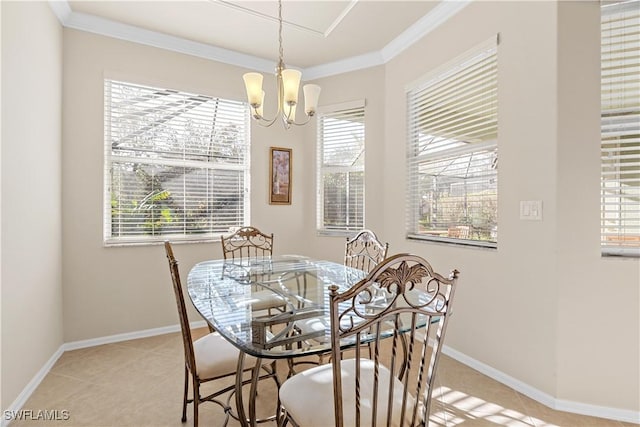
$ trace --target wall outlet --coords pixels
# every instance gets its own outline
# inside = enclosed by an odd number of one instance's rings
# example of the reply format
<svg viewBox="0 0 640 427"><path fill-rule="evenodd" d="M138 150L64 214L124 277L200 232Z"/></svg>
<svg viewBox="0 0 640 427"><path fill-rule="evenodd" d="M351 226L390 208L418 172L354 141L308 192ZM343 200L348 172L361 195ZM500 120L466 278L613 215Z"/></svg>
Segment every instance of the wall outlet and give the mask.
<svg viewBox="0 0 640 427"><path fill-rule="evenodd" d="M520 220L542 220L542 201L539 200L535 201L520 201Z"/></svg>

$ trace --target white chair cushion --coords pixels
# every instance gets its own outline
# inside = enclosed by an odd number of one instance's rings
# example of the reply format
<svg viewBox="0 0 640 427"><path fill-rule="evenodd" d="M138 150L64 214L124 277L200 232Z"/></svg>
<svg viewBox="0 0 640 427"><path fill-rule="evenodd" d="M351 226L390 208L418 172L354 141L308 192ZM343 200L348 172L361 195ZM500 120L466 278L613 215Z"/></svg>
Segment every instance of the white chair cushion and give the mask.
<svg viewBox="0 0 640 427"><path fill-rule="evenodd" d="M267 290L252 292L250 301L251 301L253 311L254 310L265 310L270 308L281 307L285 306L286 300L281 296L272 292Z"/></svg>
<svg viewBox="0 0 640 427"><path fill-rule="evenodd" d="M324 317L314 317L300 320L295 323L302 335L307 334L316 333L321 331L325 333L325 335L320 335L313 338L313 340L322 343L330 341L329 333L330 335L330 321ZM341 325L346 328L356 325L365 321L366 320L358 316L350 317L346 316L341 319Z"/></svg>
<svg viewBox="0 0 640 427"><path fill-rule="evenodd" d="M224 338L217 333L210 333L200 338L194 342L194 351L196 362L197 373L200 379L208 379L233 374L237 371L237 367L239 350ZM256 360L253 356L247 355L244 360L245 369L254 368Z"/></svg>
<svg viewBox="0 0 640 427"><path fill-rule="evenodd" d="M313 338L316 341L322 343L328 341L326 336L329 330L328 321L324 318L317 317L315 318L303 319L295 322L302 335L321 332L321 331L326 335L320 335Z"/></svg>
<svg viewBox="0 0 640 427"><path fill-rule="evenodd" d="M253 311L260 311L278 307L283 307L287 304L285 298L268 290L262 290L258 291L253 291L249 294L244 294L234 299L234 304L238 307L246 307L250 305Z"/></svg>
<svg viewBox="0 0 640 427"><path fill-rule="evenodd" d="M282 405L291 416L300 426L309 427L330 427L335 425L333 389L333 373L331 364L326 364L303 371L286 380L280 389L279 394ZM396 377L392 377L389 370L380 364L379 372L377 416L377 425L386 425L387 409L387 395L390 377L395 381L393 395L393 419L391 425L395 427L400 427L400 413L402 406L403 385ZM355 426L355 376L356 366L355 359L342 360L342 398L344 427L350 427ZM367 359L361 359L360 400L361 426L371 426L373 392L374 362ZM414 396L408 395L405 426L409 425L415 402Z"/></svg>

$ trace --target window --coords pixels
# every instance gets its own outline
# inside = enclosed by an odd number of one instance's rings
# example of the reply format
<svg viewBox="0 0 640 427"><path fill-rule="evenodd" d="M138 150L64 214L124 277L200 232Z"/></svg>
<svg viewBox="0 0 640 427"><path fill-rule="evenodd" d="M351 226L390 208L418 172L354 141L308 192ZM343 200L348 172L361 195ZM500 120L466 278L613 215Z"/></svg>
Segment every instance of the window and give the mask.
<svg viewBox="0 0 640 427"><path fill-rule="evenodd" d="M247 104L218 98L109 80L105 80L105 182L104 237L106 244L138 243L165 240L199 240L208 239L228 231L230 227L241 226L249 222L249 113Z"/></svg>
<svg viewBox="0 0 640 427"><path fill-rule="evenodd" d="M409 238L460 243L495 247L497 243L497 170L498 166L497 149L497 38L476 48L446 65L437 69L407 91L407 121L408 127L407 172L408 194L407 213L407 234Z"/></svg>
<svg viewBox="0 0 640 427"><path fill-rule="evenodd" d="M363 228L364 220L364 166L365 144L364 102L342 104L324 109L320 113L318 121L318 216L318 229L322 232L349 232Z"/></svg>
<svg viewBox="0 0 640 427"><path fill-rule="evenodd" d="M604 254L640 256L640 1L628 1L623 3L602 2L601 15L601 141L601 246Z"/></svg>

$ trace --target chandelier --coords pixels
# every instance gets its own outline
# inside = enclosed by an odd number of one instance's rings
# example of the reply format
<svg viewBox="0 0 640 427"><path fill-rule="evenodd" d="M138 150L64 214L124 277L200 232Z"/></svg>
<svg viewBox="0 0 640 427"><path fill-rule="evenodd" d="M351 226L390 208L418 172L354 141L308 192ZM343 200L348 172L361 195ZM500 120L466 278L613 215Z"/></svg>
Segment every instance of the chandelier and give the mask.
<svg viewBox="0 0 640 427"><path fill-rule="evenodd" d="M278 0L279 44L279 60L276 68L277 100L278 111L273 119L266 119L263 114L263 110L265 93L262 89L263 75L256 72L250 72L243 75L248 101L251 107L251 114L260 126L269 127L281 117L285 129L289 129L293 125L304 125L315 115L321 88L314 84L308 84L303 87L306 120L302 122L296 122L296 109L298 102L298 95L301 76L301 72L293 69L286 69L283 58L282 35L283 22L282 15L282 0Z"/></svg>

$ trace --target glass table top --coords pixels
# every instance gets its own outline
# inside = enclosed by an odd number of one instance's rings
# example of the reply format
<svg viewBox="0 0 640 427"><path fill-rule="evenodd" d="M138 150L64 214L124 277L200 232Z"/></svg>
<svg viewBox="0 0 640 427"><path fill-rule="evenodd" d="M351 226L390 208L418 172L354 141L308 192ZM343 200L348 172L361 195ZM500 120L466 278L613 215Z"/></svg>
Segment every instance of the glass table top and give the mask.
<svg viewBox="0 0 640 427"><path fill-rule="evenodd" d="M342 293L366 276L365 272L333 262L296 256L277 256L238 261L230 260L214 260L198 263L190 271L187 282L188 293L197 311L224 337L246 353L262 358L278 358L326 352L330 347L329 285L337 285Z"/></svg>

